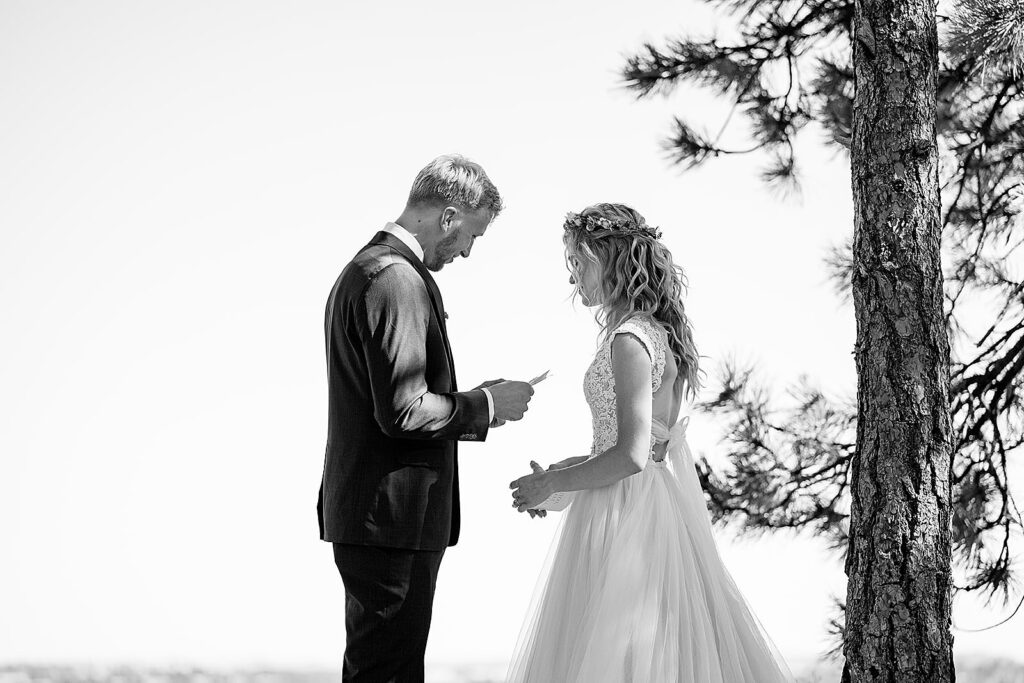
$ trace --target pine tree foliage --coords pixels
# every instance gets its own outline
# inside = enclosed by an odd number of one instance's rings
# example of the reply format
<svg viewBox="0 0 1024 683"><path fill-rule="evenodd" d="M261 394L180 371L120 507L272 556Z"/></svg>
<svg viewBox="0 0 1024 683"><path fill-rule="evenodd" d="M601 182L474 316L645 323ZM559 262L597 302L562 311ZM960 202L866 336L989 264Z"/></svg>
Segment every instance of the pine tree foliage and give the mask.
<svg viewBox="0 0 1024 683"><path fill-rule="evenodd" d="M738 369L734 363L726 363L720 379L718 395L701 406L728 424L730 467L719 474L703 459L697 465L714 517L736 522L747 532L809 528L826 537L835 549L844 550L847 540L845 523L848 513L846 496L850 462L854 449L856 409L852 402L840 403L830 400L803 379L789 392L793 407L780 414L770 408L771 395L751 381L752 369Z"/></svg>
<svg viewBox="0 0 1024 683"><path fill-rule="evenodd" d="M940 7L941 53L937 103L938 143L940 148L946 318L953 351L950 396L954 430L954 560L959 576L956 588L1007 601L1018 593L1013 564L1014 542L1020 542L1021 514L1011 493L1006 465L1024 447L1024 276L1017 267L1024 227L1024 0L972 0ZM812 123L828 146L848 151L851 140L854 87L851 46L854 0L711 0L735 21L737 40L674 38L661 47L648 43L627 59L622 72L625 84L640 98L668 95L682 83L708 88L732 107L723 122L695 122L692 116L678 116L665 144L673 162L690 169L721 155L757 153L768 160L761 177L770 184L793 188L799 179L794 139ZM841 550L846 544L850 473L857 413L851 401L834 401L802 379L790 393L789 408L772 408L772 397L753 380L752 370L727 364L722 373L718 395L701 406L728 421L729 466L719 473L704 461L698 468L714 517L753 532L784 528L813 530ZM849 242L827 254L826 263L841 298L849 301L852 261ZM970 329L981 305L996 301L983 330ZM717 133L696 132L695 125L717 124ZM871 36L858 36L870 48Z"/></svg>

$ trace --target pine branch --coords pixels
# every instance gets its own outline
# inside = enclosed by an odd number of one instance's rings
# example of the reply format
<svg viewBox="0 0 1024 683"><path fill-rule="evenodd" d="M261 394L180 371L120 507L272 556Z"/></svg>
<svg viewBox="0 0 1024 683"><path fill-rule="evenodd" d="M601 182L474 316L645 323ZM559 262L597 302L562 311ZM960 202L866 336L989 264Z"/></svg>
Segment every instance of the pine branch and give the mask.
<svg viewBox="0 0 1024 683"><path fill-rule="evenodd" d="M1024 4L1018 0L972 0L958 4L951 16L948 50L953 56L972 61L983 79L988 74L1010 74L1016 78L1024 73Z"/></svg>

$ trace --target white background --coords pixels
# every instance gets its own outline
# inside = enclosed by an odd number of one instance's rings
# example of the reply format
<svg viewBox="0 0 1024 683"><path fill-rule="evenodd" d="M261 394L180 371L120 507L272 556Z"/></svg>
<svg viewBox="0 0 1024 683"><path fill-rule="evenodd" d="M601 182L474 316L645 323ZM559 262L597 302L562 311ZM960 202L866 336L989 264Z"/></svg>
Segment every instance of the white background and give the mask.
<svg viewBox="0 0 1024 683"><path fill-rule="evenodd" d="M695 2L474 2L3 2L0 9L0 661L181 663L337 667L343 646L343 595L329 547L317 539L315 504L324 448L326 403L322 316L328 290L346 262L385 222L398 216L414 174L435 155L456 150L484 164L509 206L466 260L459 259L439 275L462 386L497 377L526 379L551 368L525 419L462 449L463 533L441 568L428 660L435 662L500 661L509 656L557 519L531 520L512 511L507 482L527 472L530 458L548 462L588 451L591 425L580 387L598 331L587 309L571 306L561 247L562 216L597 200L630 202L658 227L691 280L687 304L709 372L729 356L756 363L778 396L803 372L838 397L853 393L853 311L834 296L821 261L852 229L847 160L822 149L820 132L809 129L799 150L804 182L802 201L779 201L757 179L763 158L717 160L686 176L670 168L659 145L675 113L717 130L723 110L707 96L681 89L666 101L636 103L617 81L623 55L642 43L681 31L704 36L729 23ZM723 531L720 544L732 573L784 654L795 664L820 654L832 596L845 590L841 564L814 539L777 536L739 543ZM956 634L957 653L1020 656L1024 620L981 635ZM696 417L689 432L695 449L717 459L721 426ZM958 602L954 620L967 627L992 623L1000 614Z"/></svg>

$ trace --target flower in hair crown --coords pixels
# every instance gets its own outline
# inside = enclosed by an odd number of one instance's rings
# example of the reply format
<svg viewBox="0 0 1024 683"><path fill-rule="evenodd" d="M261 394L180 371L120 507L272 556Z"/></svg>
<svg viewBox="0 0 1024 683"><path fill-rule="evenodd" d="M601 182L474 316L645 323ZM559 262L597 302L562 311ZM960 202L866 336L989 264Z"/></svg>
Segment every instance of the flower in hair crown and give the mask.
<svg viewBox="0 0 1024 683"><path fill-rule="evenodd" d="M625 235L640 235L650 237L654 239L661 239L662 233L658 228L648 225L644 222L637 224L630 221L618 220L613 220L606 217L594 215L585 215L573 212L568 212L564 225L564 230L583 230L589 233L600 232L613 233Z"/></svg>

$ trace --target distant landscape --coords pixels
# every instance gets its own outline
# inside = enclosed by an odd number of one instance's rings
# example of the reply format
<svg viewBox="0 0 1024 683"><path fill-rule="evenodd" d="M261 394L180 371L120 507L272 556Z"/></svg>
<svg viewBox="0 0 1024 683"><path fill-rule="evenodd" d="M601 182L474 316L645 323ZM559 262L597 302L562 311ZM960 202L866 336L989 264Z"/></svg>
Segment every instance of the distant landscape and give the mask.
<svg viewBox="0 0 1024 683"><path fill-rule="evenodd" d="M225 670L190 668L161 668L73 666L17 665L0 665L0 683L338 683L341 676L336 672L324 671L248 670ZM957 683L1024 683L1024 663L1003 659L966 659L957 661ZM488 664L428 665L426 678L429 683L497 683L503 680L505 668L501 662ZM833 663L821 663L801 671L796 671L798 683L839 683L840 665Z"/></svg>

